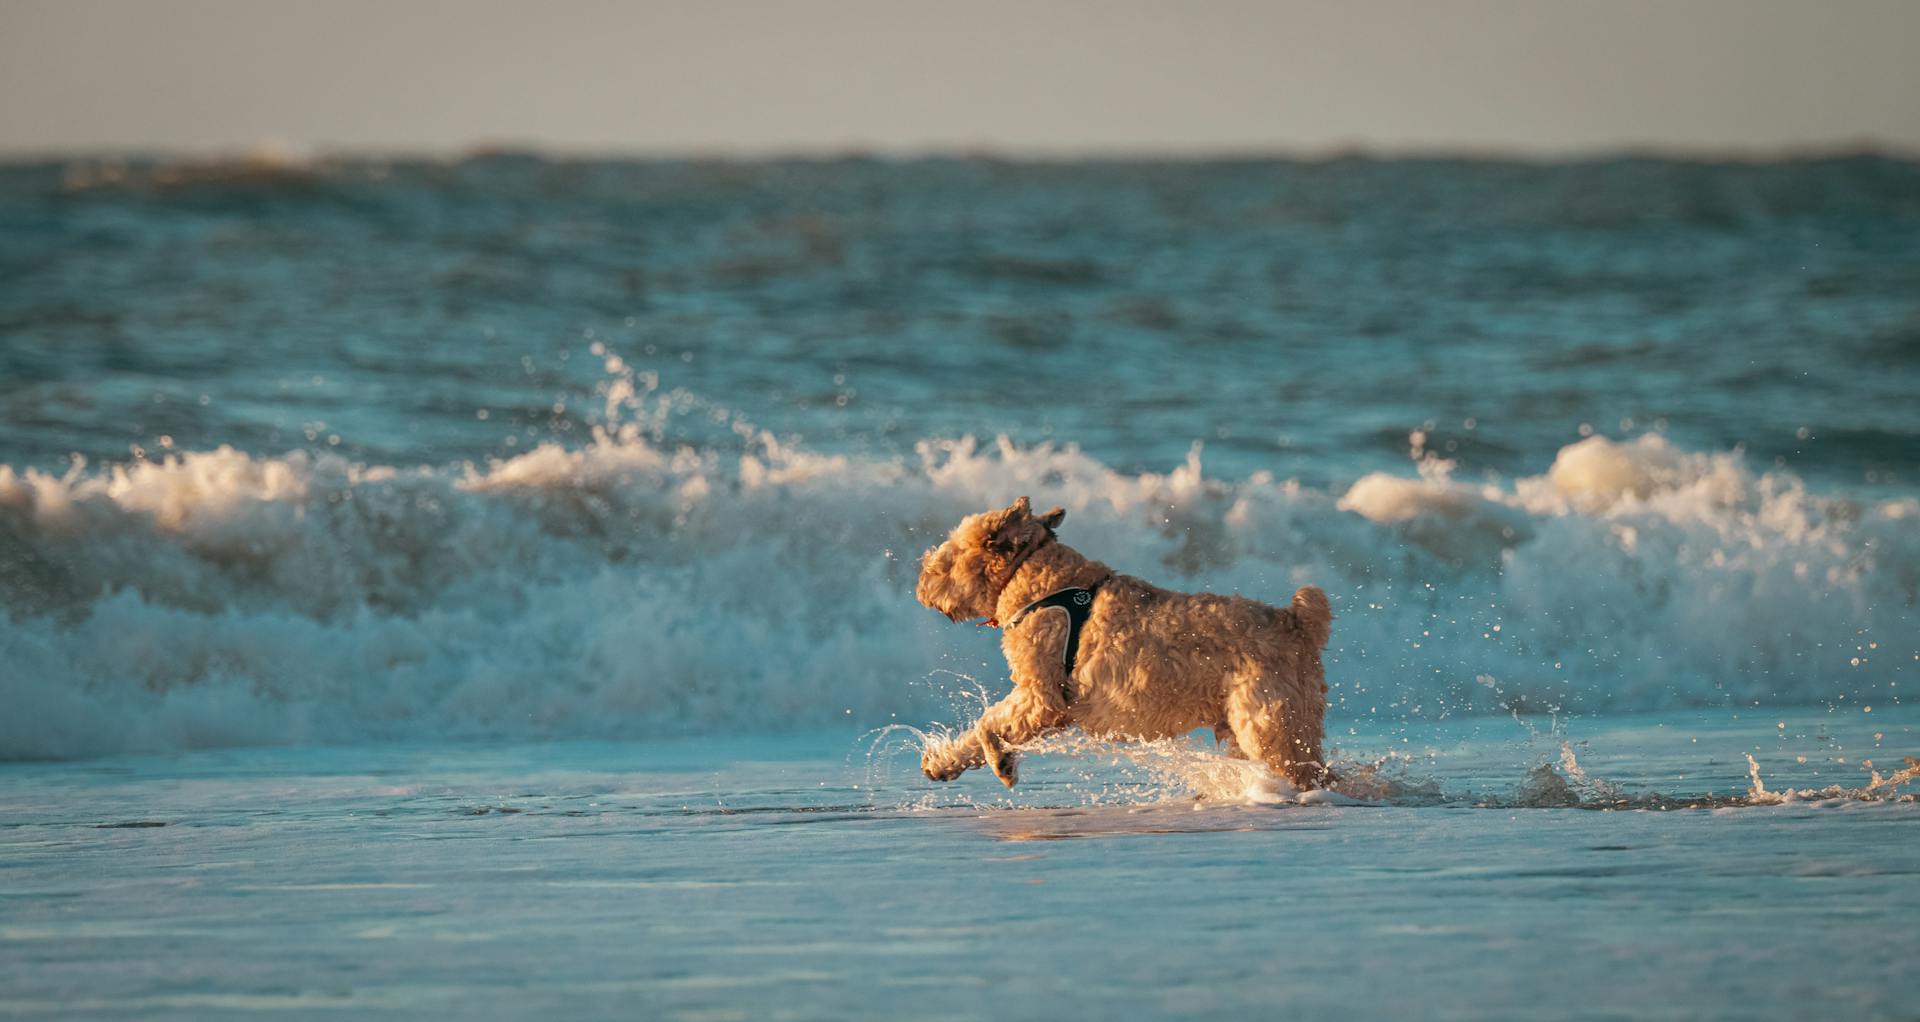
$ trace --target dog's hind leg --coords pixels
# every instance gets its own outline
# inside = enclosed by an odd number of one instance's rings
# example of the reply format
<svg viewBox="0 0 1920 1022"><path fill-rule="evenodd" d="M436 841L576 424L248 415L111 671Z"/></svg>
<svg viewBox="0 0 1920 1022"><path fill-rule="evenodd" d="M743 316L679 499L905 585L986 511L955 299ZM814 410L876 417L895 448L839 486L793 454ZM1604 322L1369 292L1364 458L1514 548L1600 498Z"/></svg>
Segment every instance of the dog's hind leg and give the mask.
<svg viewBox="0 0 1920 1022"><path fill-rule="evenodd" d="M1247 754L1242 750L1235 737L1231 725L1224 720L1214 725L1212 729L1217 746L1224 746L1224 755L1230 759L1248 759Z"/></svg>
<svg viewBox="0 0 1920 1022"><path fill-rule="evenodd" d="M1254 664L1229 679L1226 703L1228 723L1239 749L1249 758L1258 760L1302 790L1324 786L1325 776L1321 750L1323 721L1307 706L1292 707Z"/></svg>

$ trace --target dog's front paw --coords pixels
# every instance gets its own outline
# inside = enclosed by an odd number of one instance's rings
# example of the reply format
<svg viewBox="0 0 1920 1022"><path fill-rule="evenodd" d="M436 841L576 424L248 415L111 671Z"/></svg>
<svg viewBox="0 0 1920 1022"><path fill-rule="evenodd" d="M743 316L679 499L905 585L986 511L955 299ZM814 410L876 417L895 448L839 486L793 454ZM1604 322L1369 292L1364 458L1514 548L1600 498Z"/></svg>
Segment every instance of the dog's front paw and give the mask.
<svg viewBox="0 0 1920 1022"><path fill-rule="evenodd" d="M1009 750L1001 749L989 759L988 764L992 772L1009 789L1013 789L1018 782L1017 755Z"/></svg>
<svg viewBox="0 0 1920 1022"><path fill-rule="evenodd" d="M928 779L939 782L951 781L958 778L964 771L964 767L946 746L936 746L928 749L923 755L921 765L922 772Z"/></svg>

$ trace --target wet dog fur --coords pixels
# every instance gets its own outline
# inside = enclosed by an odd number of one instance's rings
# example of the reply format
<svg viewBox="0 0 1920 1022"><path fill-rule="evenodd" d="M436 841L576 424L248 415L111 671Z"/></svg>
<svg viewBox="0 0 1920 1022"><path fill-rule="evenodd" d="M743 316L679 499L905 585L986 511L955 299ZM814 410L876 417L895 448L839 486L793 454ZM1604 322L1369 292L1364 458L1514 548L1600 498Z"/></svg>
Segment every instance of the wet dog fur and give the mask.
<svg viewBox="0 0 1920 1022"><path fill-rule="evenodd" d="M1070 676L1061 657L1069 629L1067 614L1041 611L1003 629L1002 644L1015 688L959 737L932 743L921 759L924 774L942 782L984 765L1010 788L1017 782L1016 752L1021 745L1074 725L1096 737L1148 739L1178 736L1208 726L1231 755L1259 760L1303 790L1326 782L1322 745L1327 690L1320 655L1328 641L1332 616L1326 596L1317 586L1301 587L1284 609L1240 597L1168 591L1088 559L1055 537L1066 513L1060 507L1035 516L1026 496L1006 508L968 516L924 560L915 593L919 601L956 621L1010 622L1023 607L1065 588L1099 586Z"/></svg>

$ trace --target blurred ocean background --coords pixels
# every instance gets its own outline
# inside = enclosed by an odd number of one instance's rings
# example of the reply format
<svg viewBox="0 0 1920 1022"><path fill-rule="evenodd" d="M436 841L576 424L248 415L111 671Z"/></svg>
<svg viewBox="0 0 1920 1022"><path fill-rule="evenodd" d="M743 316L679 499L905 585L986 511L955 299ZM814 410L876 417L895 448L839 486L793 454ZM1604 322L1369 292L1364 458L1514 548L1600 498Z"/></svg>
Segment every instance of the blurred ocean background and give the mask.
<svg viewBox="0 0 1920 1022"><path fill-rule="evenodd" d="M21 759L240 744L446 736L611 737L922 721L946 704L945 668L994 683L993 638L954 630L910 599L916 558L962 515L1024 494L1069 508L1065 539L1124 570L1167 584L1278 599L1309 580L1332 593L1339 622L1328 662L1337 719L1385 722L1473 712L1899 704L1920 658L1920 163L1876 156L1722 163L1642 158L1547 162L1359 158L1138 162L848 159L768 162L575 160L506 153L448 161L17 162L0 168L0 641L9 690L0 757Z"/></svg>
<svg viewBox="0 0 1920 1022"><path fill-rule="evenodd" d="M0 163L0 979L0 1013L25 1017L905 1018L1234 1017L1911 1018L1916 1000L1920 621L1920 162L1873 155L1733 162L1628 157L1561 161L1366 158L1057 162L990 159L580 160L508 152L451 160L299 159L267 153L233 160ZM979 774L939 787L918 775L919 728L961 725L1008 684L993 632L956 627L912 599L918 557L962 516L1024 495L1068 508L1063 540L1154 583L1279 600L1311 581L1334 600L1328 739L1346 793L1298 798L1198 739L1138 745L1056 737L1029 753L1014 793Z"/></svg>

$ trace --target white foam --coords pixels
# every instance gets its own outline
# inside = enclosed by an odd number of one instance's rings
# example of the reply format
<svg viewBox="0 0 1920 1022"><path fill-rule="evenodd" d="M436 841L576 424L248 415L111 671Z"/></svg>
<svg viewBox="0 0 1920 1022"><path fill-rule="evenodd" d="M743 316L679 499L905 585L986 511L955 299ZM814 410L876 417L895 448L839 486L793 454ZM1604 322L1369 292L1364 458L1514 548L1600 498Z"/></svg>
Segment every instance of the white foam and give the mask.
<svg viewBox="0 0 1920 1022"><path fill-rule="evenodd" d="M1432 716L1506 706L1633 709L1738 702L1866 704L1896 697L1917 664L1920 508L1912 499L1863 504L1812 494L1792 475L1752 472L1736 453L1682 453L1655 436L1625 443L1590 438L1561 451L1543 476L1467 485L1429 457L1416 477L1369 476L1335 493L1260 474L1237 482L1206 477L1199 449L1169 473L1121 474L1072 447L928 439L911 459L883 460L816 455L750 432L736 452L666 450L629 422L571 450L551 445L481 466L361 466L330 454L255 455L227 448L58 475L0 467L0 680L10 712L0 716L0 758L51 757L216 744L478 734L603 736L955 719L938 668L1002 679L992 635L953 627L910 597L918 555L962 515L1023 494L1070 509L1062 537L1094 556L1160 583L1280 600L1307 581L1328 589L1338 615L1328 659L1334 718Z"/></svg>

